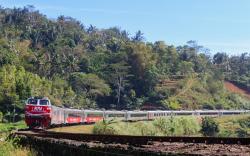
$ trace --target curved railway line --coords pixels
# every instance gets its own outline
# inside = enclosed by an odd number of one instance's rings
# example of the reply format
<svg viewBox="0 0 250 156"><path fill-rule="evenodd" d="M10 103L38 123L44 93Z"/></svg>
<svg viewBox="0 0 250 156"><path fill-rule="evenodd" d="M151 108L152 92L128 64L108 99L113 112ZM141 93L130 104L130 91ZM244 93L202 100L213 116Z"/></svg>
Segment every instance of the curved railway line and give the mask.
<svg viewBox="0 0 250 156"><path fill-rule="evenodd" d="M88 142L95 141L103 143L112 143L121 144L142 145L146 145L151 143L152 142L173 142L192 143L196 143L217 144L233 144L246 145L250 145L250 138L246 138L220 137L199 137L177 136L141 136L119 135L104 135L90 134L74 133L58 132L42 131L37 130L35 131L19 131L14 134L15 136L22 135L30 137L36 136L38 137L42 137L58 139L65 139L77 141L83 141Z"/></svg>

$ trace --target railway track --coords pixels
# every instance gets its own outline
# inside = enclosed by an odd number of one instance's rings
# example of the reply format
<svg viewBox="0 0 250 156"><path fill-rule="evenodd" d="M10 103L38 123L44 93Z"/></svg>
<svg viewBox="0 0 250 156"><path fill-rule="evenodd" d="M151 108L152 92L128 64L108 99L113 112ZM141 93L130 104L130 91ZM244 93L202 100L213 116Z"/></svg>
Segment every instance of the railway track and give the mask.
<svg viewBox="0 0 250 156"><path fill-rule="evenodd" d="M217 137L180 137L172 136L174 137L164 136L140 136L118 135L106 135L86 134L74 133L56 132L52 132L41 130L37 130L35 131L19 131L14 134L15 136L22 135L30 137L36 136L39 137L43 137L59 139L65 139L79 141L92 142L111 143L122 144L141 145L145 145L149 144L153 142L172 142L193 143L197 143L216 144L233 144L246 145L250 145L250 138L235 138L229 137L231 138Z"/></svg>

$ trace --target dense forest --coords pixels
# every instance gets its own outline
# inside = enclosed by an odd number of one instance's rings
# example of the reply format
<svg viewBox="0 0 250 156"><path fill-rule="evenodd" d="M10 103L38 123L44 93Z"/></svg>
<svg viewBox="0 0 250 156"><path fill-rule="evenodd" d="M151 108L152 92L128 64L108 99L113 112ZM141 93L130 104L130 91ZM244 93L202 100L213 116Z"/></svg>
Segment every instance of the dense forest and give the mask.
<svg viewBox="0 0 250 156"><path fill-rule="evenodd" d="M139 109L142 104L146 103L159 104L169 109L250 109L250 101L241 96L231 93L225 89L223 83L226 79L246 89L250 89L250 56L247 52L236 56L230 56L224 52L216 53L213 57L208 50L194 41L188 41L186 45L176 47L160 41L152 43L145 40L143 33L139 31L132 35L125 30L115 27L107 29L99 29L92 25L87 26L73 18L65 16L60 16L56 19L49 19L38 11L32 6L11 9L0 7L0 112L8 119L23 110L25 100L31 96L48 96L54 105L59 105L67 107L86 108L129 109Z"/></svg>

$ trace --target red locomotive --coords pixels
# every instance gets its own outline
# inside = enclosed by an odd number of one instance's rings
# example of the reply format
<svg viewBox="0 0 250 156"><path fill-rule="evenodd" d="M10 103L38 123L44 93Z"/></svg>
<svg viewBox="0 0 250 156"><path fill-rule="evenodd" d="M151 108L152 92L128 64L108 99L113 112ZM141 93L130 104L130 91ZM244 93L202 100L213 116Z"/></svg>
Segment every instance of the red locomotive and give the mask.
<svg viewBox="0 0 250 156"><path fill-rule="evenodd" d="M50 125L51 119L51 104L49 99L47 98L29 98L27 101L25 109L25 121L27 125L31 128L32 127L38 127L36 126L43 127L47 127Z"/></svg>
<svg viewBox="0 0 250 156"><path fill-rule="evenodd" d="M30 128L39 127L46 128L52 125L70 124L83 123L93 123L103 119L103 112L101 111L91 110L84 110L74 109L64 108L53 106L48 98L33 98L33 97L28 99L26 104L25 111L25 121L27 125Z"/></svg>

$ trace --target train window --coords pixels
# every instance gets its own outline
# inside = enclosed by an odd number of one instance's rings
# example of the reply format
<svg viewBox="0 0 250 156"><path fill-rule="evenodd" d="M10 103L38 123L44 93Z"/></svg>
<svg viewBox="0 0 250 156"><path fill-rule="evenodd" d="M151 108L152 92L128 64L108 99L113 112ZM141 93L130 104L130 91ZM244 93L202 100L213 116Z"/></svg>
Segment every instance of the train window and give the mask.
<svg viewBox="0 0 250 156"><path fill-rule="evenodd" d="M147 116L147 114L131 114L131 117L143 117Z"/></svg>
<svg viewBox="0 0 250 156"><path fill-rule="evenodd" d="M40 105L49 105L49 101L47 100L42 100L42 98L39 102Z"/></svg>
<svg viewBox="0 0 250 156"><path fill-rule="evenodd" d="M38 100L36 99L29 99L28 102L28 104L37 105Z"/></svg>
<svg viewBox="0 0 250 156"><path fill-rule="evenodd" d="M223 112L223 114L230 114L228 115L233 114L240 114L240 112Z"/></svg>
<svg viewBox="0 0 250 156"><path fill-rule="evenodd" d="M124 114L108 114L108 117L124 117Z"/></svg>
<svg viewBox="0 0 250 156"><path fill-rule="evenodd" d="M98 113L91 113L86 115L88 116L86 117L103 117L103 114L98 114L100 113L96 114Z"/></svg>
<svg viewBox="0 0 250 156"><path fill-rule="evenodd" d="M68 114L69 117L80 117L80 114Z"/></svg>
<svg viewBox="0 0 250 156"><path fill-rule="evenodd" d="M219 113L217 112L201 112L200 115L217 115Z"/></svg>
<svg viewBox="0 0 250 156"><path fill-rule="evenodd" d="M176 113L179 115L192 115L192 113L190 112L184 112L180 113Z"/></svg>

